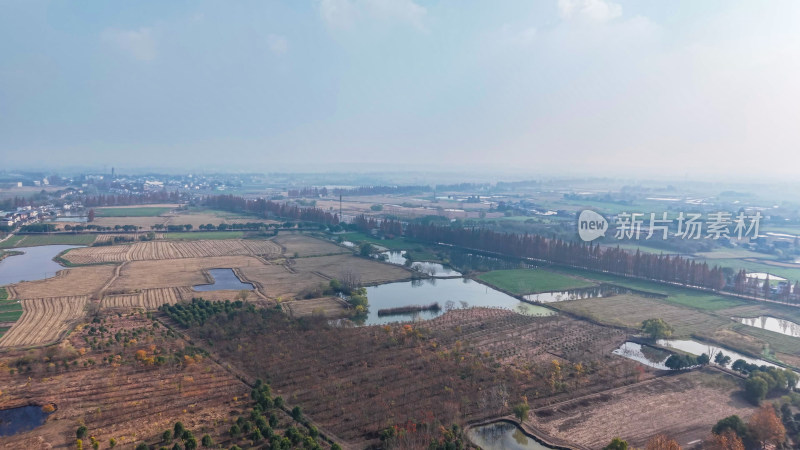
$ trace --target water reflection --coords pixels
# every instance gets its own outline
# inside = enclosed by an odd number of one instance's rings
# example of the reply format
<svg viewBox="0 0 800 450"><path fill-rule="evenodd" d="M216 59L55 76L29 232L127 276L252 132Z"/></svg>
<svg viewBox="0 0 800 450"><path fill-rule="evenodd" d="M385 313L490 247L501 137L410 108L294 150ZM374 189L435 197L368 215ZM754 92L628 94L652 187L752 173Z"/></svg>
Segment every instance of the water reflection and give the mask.
<svg viewBox="0 0 800 450"><path fill-rule="evenodd" d="M602 284L597 286L561 291L556 291L525 295L524 298L529 301L541 303L547 303L576 300L592 298L599 298L608 297L616 295L633 294L638 296L654 298L663 297L662 295L633 290L619 286L607 284Z"/></svg>
<svg viewBox="0 0 800 450"><path fill-rule="evenodd" d="M23 281L32 281L39 280L55 276L58 271L65 268L52 259L62 252L69 249L81 247L80 246L64 245L47 245L45 246L13 248L6 250L24 253L20 255L9 256L0 261L0 286L17 283Z"/></svg>
<svg viewBox="0 0 800 450"><path fill-rule="evenodd" d="M800 337L800 324L795 323L790 321L769 316L760 316L753 318L731 318L734 320L746 325L771 331L794 337Z"/></svg>
<svg viewBox="0 0 800 450"><path fill-rule="evenodd" d="M370 325L409 320L425 320L434 318L452 309L472 307L500 307L529 315L542 316L555 314L555 312L545 307L524 303L513 297L472 280L464 278L449 278L447 279L429 279L392 283L367 288L369 303L369 315L365 324ZM429 305L437 302L442 308L438 311L424 311L394 316L379 317L377 313L380 310L415 305Z"/></svg>
<svg viewBox="0 0 800 450"><path fill-rule="evenodd" d="M545 445L528 436L514 424L509 422L496 422L494 423L472 428L468 431L468 436L471 441L485 450L535 450L550 449L554 448Z"/></svg>
<svg viewBox="0 0 800 450"><path fill-rule="evenodd" d="M661 370L669 370L665 364L671 353L656 348L632 342L625 342L617 349L612 352L612 353L638 362L650 367Z"/></svg>

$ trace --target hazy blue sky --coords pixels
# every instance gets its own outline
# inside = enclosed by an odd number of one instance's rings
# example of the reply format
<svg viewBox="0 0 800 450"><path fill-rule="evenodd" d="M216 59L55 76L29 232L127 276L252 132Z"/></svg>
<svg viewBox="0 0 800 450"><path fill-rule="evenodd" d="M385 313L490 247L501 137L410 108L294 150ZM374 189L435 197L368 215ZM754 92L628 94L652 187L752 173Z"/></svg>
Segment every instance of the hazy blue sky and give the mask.
<svg viewBox="0 0 800 450"><path fill-rule="evenodd" d="M561 170L667 171L682 175L706 170L723 173L759 170L778 175L797 174L800 159L800 1L628 1L580 0L519 1L415 0L167 1L0 1L0 159L4 167L71 164L261 170L376 168L394 169L417 166L525 171Z"/></svg>

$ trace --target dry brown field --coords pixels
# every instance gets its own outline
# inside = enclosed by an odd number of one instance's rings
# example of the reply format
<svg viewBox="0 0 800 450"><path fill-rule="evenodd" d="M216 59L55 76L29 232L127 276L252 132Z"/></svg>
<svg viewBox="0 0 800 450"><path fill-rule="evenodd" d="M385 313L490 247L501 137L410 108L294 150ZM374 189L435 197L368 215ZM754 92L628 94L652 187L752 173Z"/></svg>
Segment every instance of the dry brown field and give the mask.
<svg viewBox="0 0 800 450"><path fill-rule="evenodd" d="M139 290L170 287L183 287L211 283L211 279L207 276L205 270L216 268L236 268L247 269L251 267L262 267L266 265L257 258L250 256L220 256L214 257L171 259L139 261L132 261L125 264L120 271L120 276L108 287L108 294L121 294L134 293Z"/></svg>
<svg viewBox="0 0 800 450"><path fill-rule="evenodd" d="M279 256L281 250L279 246L269 240L249 240L228 239L224 240L168 241L160 241L138 242L133 244L92 247L86 247L70 250L63 257L74 264L90 264L102 262L114 262L155 260L243 255L260 256L267 258L273 258Z"/></svg>
<svg viewBox="0 0 800 450"><path fill-rule="evenodd" d="M607 353L625 339L624 333L569 318L523 316L506 310L477 308L451 311L432 321L411 325L396 324L377 327L340 328L326 326L324 317L303 327L296 326L277 311L242 315L218 317L211 323L187 331L200 346L207 338L214 342L214 348L227 362L251 375L269 373L274 392L295 401L312 420L341 438L353 448L364 448L377 442L377 433L386 427L412 420L437 420L444 424L483 420L510 414L510 406L526 395L532 406L541 406L633 382L638 375L635 363L614 358ZM548 380L555 376L564 386L550 387ZM558 372L554 371L554 361L558 362ZM284 364L289 357L294 363Z"/></svg>
<svg viewBox="0 0 800 450"><path fill-rule="evenodd" d="M34 371L12 374L7 370L0 371L0 383L3 387L0 409L31 404L55 404L57 409L44 425L29 432L2 438L1 449L75 448L75 431L82 422L106 449L111 437L118 440L118 448L132 448L137 442L146 441L155 445L160 439L160 434L179 420L199 439L207 431L220 443L225 443L224 430L247 405L249 388L208 357L188 365L150 366L135 360L134 353L140 348L151 354L150 346L154 345L159 353L167 355L183 347L183 342L175 339L163 339L158 328L153 336L143 333L136 344L124 348L115 344L111 350L90 350L84 340L88 327L73 333L68 340L56 347L23 354L5 353L0 361L6 367L13 367L18 357L26 356L34 360ZM119 318L113 315L105 324L111 333L151 328L151 322L141 316ZM123 356L120 362L108 363L105 358L118 353ZM49 355L59 364L48 367L42 360ZM62 359L70 363L66 369L61 363ZM86 438L84 448L91 448ZM87 353L81 357L78 348Z"/></svg>
<svg viewBox="0 0 800 450"><path fill-rule="evenodd" d="M84 309L88 300L86 296L70 296L66 297L36 298L20 300L24 311L22 316L0 340L0 347L22 347L43 345L57 341L60 337L80 320L85 314Z"/></svg>
<svg viewBox="0 0 800 450"><path fill-rule="evenodd" d="M600 298L593 298L552 303L551 306L608 324L636 329L640 328L643 321L652 318L660 318L664 320L674 328L677 335L687 336L700 331L708 332L726 327L731 325L731 321L722 317L709 313L674 305L667 302L655 299L626 294Z"/></svg>
<svg viewBox="0 0 800 450"><path fill-rule="evenodd" d="M546 434L590 448L602 448L615 437L621 437L637 448L643 447L648 438L660 432L664 432L677 440L686 449L688 443L707 437L713 425L722 418L736 414L745 420L755 411L754 407L737 393L740 380L711 368L677 375L661 377L625 387L535 410L530 413L529 423Z"/></svg>
<svg viewBox="0 0 800 450"><path fill-rule="evenodd" d="M315 273L329 279L342 279L348 273L357 274L363 284L375 284L410 279L412 275L410 271L400 266L376 261L347 254L347 255L322 256L310 258L300 258L292 261L291 268L299 273Z"/></svg>
<svg viewBox="0 0 800 450"><path fill-rule="evenodd" d="M298 257L302 257L325 255L344 253L351 253L351 251L332 243L301 234L296 234L283 232L271 240L283 248L283 254L287 257L293 257L296 253Z"/></svg>
<svg viewBox="0 0 800 450"><path fill-rule="evenodd" d="M321 298L294 300L281 303L285 311L295 318L312 316L313 315L323 316L329 318L338 318L348 316L348 311L346 303L341 299L337 297L321 297Z"/></svg>
<svg viewBox="0 0 800 450"><path fill-rule="evenodd" d="M286 300L297 295L298 293L324 285L328 284L329 280L313 273L302 273L298 271L293 271L285 266L276 264L264 265L266 264L256 265L256 264L244 267L239 266L240 273L246 281L252 282L258 286L260 291L270 298L282 298Z"/></svg>
<svg viewBox="0 0 800 450"><path fill-rule="evenodd" d="M98 266L75 267L62 270L54 277L42 280L16 283L13 287L16 298L25 299L37 298L91 295L98 293L107 282L114 276L115 266L109 265L96 265Z"/></svg>

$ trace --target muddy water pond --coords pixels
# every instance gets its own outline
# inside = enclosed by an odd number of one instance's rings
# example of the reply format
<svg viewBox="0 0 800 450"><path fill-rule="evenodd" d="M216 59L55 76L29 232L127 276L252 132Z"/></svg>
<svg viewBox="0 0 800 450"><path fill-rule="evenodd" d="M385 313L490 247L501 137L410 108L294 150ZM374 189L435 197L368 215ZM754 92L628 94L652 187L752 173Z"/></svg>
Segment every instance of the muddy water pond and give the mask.
<svg viewBox="0 0 800 450"><path fill-rule="evenodd" d="M12 248L6 250L17 252L24 252L19 255L9 256L0 261L0 286L17 283L21 281L33 281L48 278L55 276L58 271L65 268L52 259L65 250L81 247L82 246L64 245L46 245L44 246Z"/></svg>
<svg viewBox="0 0 800 450"><path fill-rule="evenodd" d="M434 277L459 277L463 274L457 271L438 263L423 261L412 262L410 266L411 269ZM406 255L406 251L389 251L381 253L387 262L399 265L405 265L407 260Z"/></svg>
<svg viewBox="0 0 800 450"><path fill-rule="evenodd" d="M616 295L633 294L644 297L653 297L658 298L663 297L662 295L636 291L624 287L608 284L603 284L586 288L582 288L563 291L556 291L525 295L524 298L529 301L541 303L549 303L583 299L608 297Z"/></svg>
<svg viewBox="0 0 800 450"><path fill-rule="evenodd" d="M533 438L527 435L513 423L501 421L468 429L468 438L475 444L486 450L539 450L556 448L547 446Z"/></svg>
<svg viewBox="0 0 800 450"><path fill-rule="evenodd" d="M32 430L44 424L49 414L44 412L41 406L33 405L0 410L0 436L11 436L15 434Z"/></svg>
<svg viewBox="0 0 800 450"><path fill-rule="evenodd" d="M448 308L485 307L500 307L510 309L527 315L543 316L556 314L551 309L526 303L506 294L469 279L464 278L431 279L392 283L366 288L369 302L369 314L366 321L367 325L383 324L392 322L431 319L446 312ZM442 309L435 311L423 311L405 314L378 317L378 310L417 305L429 305L437 302Z"/></svg>
<svg viewBox="0 0 800 450"><path fill-rule="evenodd" d="M734 320L748 326L759 328L779 333L786 335L800 338L800 324L786 320L768 316L760 316L753 318L743 318L737 317L731 318Z"/></svg>
<svg viewBox="0 0 800 450"><path fill-rule="evenodd" d="M232 290L253 290L253 285L249 283L245 283L241 281L232 269L227 268L225 269L210 269L209 273L214 280L214 283L210 284L197 285L193 286L194 290L199 291Z"/></svg>

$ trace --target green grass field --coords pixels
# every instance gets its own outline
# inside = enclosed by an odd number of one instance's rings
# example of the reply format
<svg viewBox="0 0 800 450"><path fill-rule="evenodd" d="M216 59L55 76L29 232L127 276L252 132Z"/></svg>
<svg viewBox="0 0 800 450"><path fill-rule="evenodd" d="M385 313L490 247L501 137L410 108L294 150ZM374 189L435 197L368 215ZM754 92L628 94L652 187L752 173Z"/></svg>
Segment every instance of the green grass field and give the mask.
<svg viewBox="0 0 800 450"><path fill-rule="evenodd" d="M96 208L95 211L97 217L143 217L158 216L172 210L168 207L145 207L123 208L115 208L111 207L109 208Z"/></svg>
<svg viewBox="0 0 800 450"><path fill-rule="evenodd" d="M0 248L27 247L49 245L89 245L95 241L96 237L94 234L44 234L40 235L16 235L0 244Z"/></svg>
<svg viewBox="0 0 800 450"><path fill-rule="evenodd" d="M9 300L7 291L4 287L0 287L0 322L12 322L18 320L22 313L22 308L20 304L13 300Z"/></svg>
<svg viewBox="0 0 800 450"><path fill-rule="evenodd" d="M556 291L588 287L593 285L592 283L569 276L546 270L538 269L516 269L512 270L498 270L485 273L477 278L491 285L512 293L520 295L543 292Z"/></svg>
<svg viewBox="0 0 800 450"><path fill-rule="evenodd" d="M592 272L580 269L558 268L557 272L578 276L592 280L611 283L634 289L667 295L667 301L685 306L706 310L716 310L749 304L746 301L705 292L643 280L631 279L610 274Z"/></svg>
<svg viewBox="0 0 800 450"><path fill-rule="evenodd" d="M174 240L196 240L207 239L211 240L226 239L235 239L242 238L245 232L241 231L211 231L209 232L168 232L164 233L165 239Z"/></svg>
<svg viewBox="0 0 800 450"><path fill-rule="evenodd" d="M0 242L0 248L11 248L17 245L17 243L21 241L25 236L15 235L13 235L7 239L2 242Z"/></svg>
<svg viewBox="0 0 800 450"><path fill-rule="evenodd" d="M403 250L411 248L418 244L414 243L403 238L389 239L383 240L375 238L359 232L351 232L338 235L342 237L345 240L357 243L365 242L381 246L393 250Z"/></svg>
<svg viewBox="0 0 800 450"><path fill-rule="evenodd" d="M740 259L721 258L719 259L710 259L704 260L711 266L717 265L721 267L729 267L736 271L743 269L749 272L763 272L773 274L789 280L792 282L800 280L800 268L783 267L759 262L747 261Z"/></svg>

